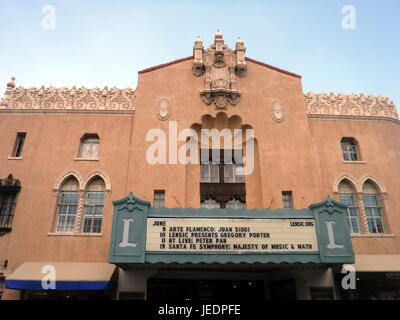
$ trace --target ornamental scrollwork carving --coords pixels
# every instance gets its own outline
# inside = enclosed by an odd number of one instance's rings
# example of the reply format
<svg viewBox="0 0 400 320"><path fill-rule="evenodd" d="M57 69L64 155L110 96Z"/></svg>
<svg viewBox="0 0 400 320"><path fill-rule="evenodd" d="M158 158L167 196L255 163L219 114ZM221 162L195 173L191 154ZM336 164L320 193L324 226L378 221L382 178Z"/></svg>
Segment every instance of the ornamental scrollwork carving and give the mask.
<svg viewBox="0 0 400 320"><path fill-rule="evenodd" d="M111 88L105 87L104 89L96 88L90 89L83 87L77 88L74 86L71 88L58 88L50 87L30 88L16 87L13 81L8 84L4 97L0 102L0 109L45 109L52 110L56 109L61 110L104 110L133 111L135 108L135 103L136 99L135 90L129 88L125 89Z"/></svg>
<svg viewBox="0 0 400 320"><path fill-rule="evenodd" d="M399 119L396 107L393 102L386 97L367 95L360 94L360 95L353 94L349 95L329 93L331 94L323 93L319 94L311 93L305 93L305 99L307 114L314 115L330 115L334 116L337 115L354 116L377 117L384 117L388 118Z"/></svg>
<svg viewBox="0 0 400 320"><path fill-rule="evenodd" d="M20 187L20 181L18 179L14 179L12 174L9 174L7 178L3 179L0 179L0 188L3 187Z"/></svg>
<svg viewBox="0 0 400 320"><path fill-rule="evenodd" d="M247 65L245 59L245 49L243 41L238 39L235 50L230 49L224 42L222 34L218 31L215 35L214 44L210 46L206 51L204 49L202 40L198 37L195 42L194 49L194 60L192 68L194 76L200 77L204 75L204 89L199 92L205 104L210 105L214 103L217 109L226 109L229 104L234 106L239 102L241 94L241 90L238 90L236 76L244 78L247 74Z"/></svg>

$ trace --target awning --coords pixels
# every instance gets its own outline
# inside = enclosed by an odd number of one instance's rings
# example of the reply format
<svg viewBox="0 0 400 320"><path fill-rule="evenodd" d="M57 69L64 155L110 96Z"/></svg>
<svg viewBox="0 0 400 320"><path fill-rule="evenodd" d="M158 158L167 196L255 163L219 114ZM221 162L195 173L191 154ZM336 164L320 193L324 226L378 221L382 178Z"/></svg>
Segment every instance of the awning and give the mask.
<svg viewBox="0 0 400 320"><path fill-rule="evenodd" d="M6 288L20 290L44 290L49 287L50 281L54 279L50 277L54 269L55 274L54 278L55 282L55 287L51 287L52 290L110 290L112 287L111 278L115 270L116 266L106 263L71 263L49 262L25 262L8 277L6 279Z"/></svg>
<svg viewBox="0 0 400 320"><path fill-rule="evenodd" d="M349 265L344 265L344 267L349 266L354 267L356 272L400 272L400 255L355 255L355 264Z"/></svg>

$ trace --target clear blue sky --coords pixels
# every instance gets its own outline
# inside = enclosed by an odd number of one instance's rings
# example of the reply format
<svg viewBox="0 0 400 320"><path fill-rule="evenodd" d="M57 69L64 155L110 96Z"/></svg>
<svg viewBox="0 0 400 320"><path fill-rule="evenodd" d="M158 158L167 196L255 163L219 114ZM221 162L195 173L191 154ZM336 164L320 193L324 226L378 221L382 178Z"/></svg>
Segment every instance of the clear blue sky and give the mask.
<svg viewBox="0 0 400 320"><path fill-rule="evenodd" d="M400 0L309 0L231 1L202 1L66 0L0 0L0 96L2 96L7 82L11 76L17 76L17 86L81 86L94 87L99 86L136 87L138 70L192 55L193 41L198 34L202 37L206 46L210 44L217 29L221 29L228 44L233 47L237 36L244 39L247 50L247 56L302 75L304 91L327 92L361 93L387 96L400 106L399 74L400 70ZM56 10L56 30L44 30L41 26L43 16L41 12L43 5L53 5ZM356 30L343 30L341 22L344 15L341 11L344 5L353 5L356 10Z"/></svg>

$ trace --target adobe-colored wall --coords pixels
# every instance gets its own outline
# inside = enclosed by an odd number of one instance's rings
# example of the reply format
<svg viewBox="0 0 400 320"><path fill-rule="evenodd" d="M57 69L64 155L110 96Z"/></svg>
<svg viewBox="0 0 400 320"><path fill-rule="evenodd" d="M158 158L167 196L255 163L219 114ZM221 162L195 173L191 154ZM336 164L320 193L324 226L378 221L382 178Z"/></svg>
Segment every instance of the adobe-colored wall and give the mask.
<svg viewBox="0 0 400 320"><path fill-rule="evenodd" d="M0 135L2 139L0 146L0 175L3 179L10 173L21 182L21 192L19 193L11 232L0 237L0 260L9 260L9 267L12 272L24 261L52 261L107 262L113 210L111 200L124 197L127 192L126 187L130 136L131 132L132 115L64 115L4 114L0 115ZM84 179L94 170L100 170L106 173L112 183L112 192L106 196L102 237L74 236L52 236L47 234L53 230L57 199L57 195L53 192L53 188L58 179L69 170L77 171ZM100 161L76 161L80 140L84 133L97 133L100 138ZM8 160L14 146L17 131L27 133L21 160Z"/></svg>
<svg viewBox="0 0 400 320"><path fill-rule="evenodd" d="M243 124L248 124L255 130L260 162L260 172L255 171L253 175L259 174L261 179L261 202L259 193L251 192L252 184L247 184L247 207L278 208L282 206L281 191L295 190L294 198L295 206L301 208L320 200L318 190L318 180L315 170L316 160L312 151L309 125L306 117L304 99L300 79L248 61L248 75L242 79L238 78L238 87L242 92L242 96L238 104L223 111L228 118L237 115L241 117ZM133 148L135 156L131 158L131 173L129 177L129 188L135 191L140 198L152 200L154 189L166 189L166 205L170 207L184 206L189 207L200 207L199 192L185 197L185 190L189 190L188 183L198 187L200 175L199 171L186 177L185 165L149 165L146 160L146 149L154 142L146 142L146 135L149 129L159 128L168 133L169 121L177 121L179 130L190 128L193 123L201 123L202 116L209 114L215 118L220 111L213 105L207 106L202 100L199 92L203 87L203 77L194 77L192 71L192 59L139 75L136 110L134 120ZM157 120L155 109L157 101L166 96L171 102L173 110L168 122ZM271 118L270 104L275 97L285 102L287 118L283 123L277 123ZM248 177L253 180L257 177Z"/></svg>
<svg viewBox="0 0 400 320"><path fill-rule="evenodd" d="M387 232L394 236L380 236L380 235L353 237L353 242L356 254L400 254L400 244L397 237L400 230L400 219L397 211L400 206L400 184L399 180L400 174L400 149L398 143L400 139L400 123L389 120L357 120L353 119L327 120L313 118L309 120L314 149L314 151L318 157L318 171L320 172L322 184L319 190L320 197L330 194L334 196L333 191L335 182L343 175L349 175L360 186L358 191L362 191L362 182L368 176L374 179L388 192L382 196L385 212L385 220L388 228ZM347 163L343 160L340 142L343 137L354 137L358 142L362 163Z"/></svg>

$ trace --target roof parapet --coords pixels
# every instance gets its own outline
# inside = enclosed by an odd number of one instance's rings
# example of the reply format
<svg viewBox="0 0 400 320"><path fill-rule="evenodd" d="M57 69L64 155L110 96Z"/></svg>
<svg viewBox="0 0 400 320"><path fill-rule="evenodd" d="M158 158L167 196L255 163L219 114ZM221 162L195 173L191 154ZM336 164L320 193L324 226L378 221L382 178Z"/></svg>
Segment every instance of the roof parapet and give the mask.
<svg viewBox="0 0 400 320"><path fill-rule="evenodd" d="M351 116L374 117L384 117L399 120L398 114L395 105L388 97L359 94L354 94L346 95L342 93L337 94L331 93L323 93L317 94L309 92L305 94L306 112L310 115Z"/></svg>
<svg viewBox="0 0 400 320"><path fill-rule="evenodd" d="M104 89L96 88L89 89L85 87L76 88L76 86L69 88L57 88L51 87L27 88L11 86L9 82L4 97L0 102L0 109L49 110L93 110L116 111L133 111L135 108L136 95L135 90L130 88L124 89L112 88L104 87Z"/></svg>

